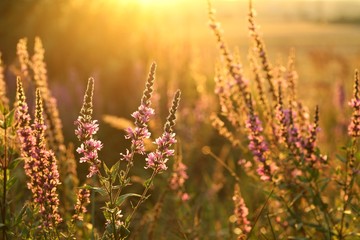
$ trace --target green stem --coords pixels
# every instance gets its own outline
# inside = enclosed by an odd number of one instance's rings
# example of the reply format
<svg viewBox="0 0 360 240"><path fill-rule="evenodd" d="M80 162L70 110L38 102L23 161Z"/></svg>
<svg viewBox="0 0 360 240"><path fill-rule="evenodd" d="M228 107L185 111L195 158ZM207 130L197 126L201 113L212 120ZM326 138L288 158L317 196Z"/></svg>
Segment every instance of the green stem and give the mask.
<svg viewBox="0 0 360 240"><path fill-rule="evenodd" d="M91 234L91 240L94 240L95 238L94 234L95 220L95 191L93 190L91 190L91 221L92 225ZM94 186L96 181L95 176L93 176L92 181Z"/></svg>
<svg viewBox="0 0 360 240"><path fill-rule="evenodd" d="M343 232L345 217L345 212L347 208L349 202L351 198L350 197L350 188L351 188L350 184L348 184L348 167L350 160L351 162L353 157L354 159L354 155L356 151L356 145L357 143L356 138L353 142L353 145L351 149L349 150L346 164L345 165L345 173L344 192L344 204L342 212L340 227L339 236L339 240L340 240L344 239Z"/></svg>
<svg viewBox="0 0 360 240"><path fill-rule="evenodd" d="M161 212L162 209L161 205L163 204L165 197L169 190L169 186L168 188L166 188L164 192L162 192L158 201L154 207L155 213L154 212L154 217L151 223L150 224L148 234L148 238L149 240L153 240L155 238L153 237L155 230L157 222L158 223L157 221Z"/></svg>
<svg viewBox="0 0 360 240"><path fill-rule="evenodd" d="M4 225L2 229L3 229L2 234L2 239L6 240L6 230L5 226L6 218L6 196L7 190L6 192L7 178L7 157L8 159L7 150L7 125L5 122L4 135L4 161L2 165L3 171L3 192L2 207L1 212L2 210L2 220ZM5 121L6 123L6 118Z"/></svg>
<svg viewBox="0 0 360 240"><path fill-rule="evenodd" d="M258 215L257 215L253 225L250 231L247 236L246 240L250 239L250 237L259 219L262 214L263 211L267 205L274 191L274 188L273 188L266 200L261 209Z"/></svg>
<svg viewBox="0 0 360 240"><path fill-rule="evenodd" d="M127 178L131 168L133 165L133 160L135 153L135 146L133 143L131 146L131 152L130 150L131 156L131 157L126 166L125 175L124 173L123 179L126 181ZM125 186L123 182L122 181L119 189L116 193L114 199L117 199L120 195L122 191ZM120 159L119 161L121 161Z"/></svg>
<svg viewBox="0 0 360 240"><path fill-rule="evenodd" d="M111 214L111 221L113 226L113 230L114 240L118 240L117 236L116 225L116 216L115 218L116 212ZM108 192L110 200L110 205L112 209L115 205L115 204L112 192L113 186L111 176L109 180L110 184L110 188Z"/></svg>
<svg viewBox="0 0 360 240"><path fill-rule="evenodd" d="M154 170L148 182L148 183L145 188L139 200L133 209L132 213L128 216L126 220L125 227L128 228L130 226L131 220L134 214L138 208L145 199L148 191L149 190L155 176L158 172L157 170Z"/></svg>
<svg viewBox="0 0 360 240"><path fill-rule="evenodd" d="M229 167L224 161L213 153L210 149L210 148L205 150L204 154L207 154L214 158L214 159L228 171L232 177L234 177L236 181L240 184L241 183L240 179L234 171L234 170Z"/></svg>
<svg viewBox="0 0 360 240"><path fill-rule="evenodd" d="M328 235L326 239L331 239L331 235L330 220L333 224L333 222L326 208L326 204L323 201L321 197L321 193L315 181L312 185L311 179L307 176L306 177L307 179L310 184L309 185L315 192L315 194L312 193L312 191L310 191L312 199L314 200L317 198L319 201L321 206L320 210L324 217L326 226L328 231L327 232Z"/></svg>

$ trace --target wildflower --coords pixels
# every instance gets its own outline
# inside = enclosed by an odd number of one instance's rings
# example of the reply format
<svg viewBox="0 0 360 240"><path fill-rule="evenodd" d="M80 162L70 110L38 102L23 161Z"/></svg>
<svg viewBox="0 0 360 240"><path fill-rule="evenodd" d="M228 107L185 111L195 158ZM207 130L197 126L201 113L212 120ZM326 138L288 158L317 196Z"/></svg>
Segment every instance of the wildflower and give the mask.
<svg viewBox="0 0 360 240"><path fill-rule="evenodd" d="M253 153L254 158L259 164L257 171L260 176L262 180L267 181L272 179L272 175L275 168L275 165L268 158L269 153L269 149L267 144L262 134L263 129L260 122L259 117L255 114L253 109L251 96L248 101L249 114L248 119L246 123L246 126L249 132L248 137L249 141L250 141L248 146L250 151Z"/></svg>
<svg viewBox="0 0 360 240"><path fill-rule="evenodd" d="M173 170L169 183L170 189L177 192L178 195L182 201L186 201L189 199L189 195L185 192L183 191L185 182L188 178L187 171L186 173L187 167L182 161L181 156L178 156L175 161L173 166Z"/></svg>
<svg viewBox="0 0 360 240"><path fill-rule="evenodd" d="M44 55L45 51L40 38L36 36L34 44L34 53L30 60L27 52L26 45L26 39L20 39L18 46L18 56L22 71L25 77L28 76L27 64L31 69L33 74L33 78L31 78L37 89L39 89L43 100L43 105L45 121L48 127L46 134L47 141L49 145L60 158L59 164L63 169L65 154L66 156L66 148L64 144L64 137L62 131L62 123L60 118L56 100L52 95L48 85L48 81L46 64L44 60Z"/></svg>
<svg viewBox="0 0 360 240"><path fill-rule="evenodd" d="M15 117L17 121L18 125L17 135L18 135L20 141L21 147L21 155L24 157L29 157L35 145L35 139L32 134L32 130L30 126L30 116L28 112L28 106L26 102L26 99L23 88L20 78L17 78L17 89ZM25 165L29 163L30 162L25 160Z"/></svg>
<svg viewBox="0 0 360 240"><path fill-rule="evenodd" d="M57 192L57 186L60 185L59 174L54 153L46 149L45 132L46 128L42 114L43 114L42 102L39 89L36 92L36 103L35 120L33 125L33 129L35 138L35 147L33 155L34 161L35 169L26 169L26 172L34 174L31 178L30 184L30 190L33 192L34 200L40 207L40 214L42 214L44 227L50 227L61 222L62 220L59 214L58 208L59 204L59 200Z"/></svg>
<svg viewBox="0 0 360 240"><path fill-rule="evenodd" d="M165 123L163 135L155 140L155 142L158 146L155 152L149 153L146 159L146 164L145 169L152 168L156 173L160 173L166 170L167 168L166 164L168 160L168 158L174 155L174 150L170 149L173 144L176 143L175 134L173 132L173 128L175 125L176 116L175 115L178 108L179 103L180 99L180 91L178 90L175 94L166 123Z"/></svg>
<svg viewBox="0 0 360 240"><path fill-rule="evenodd" d="M316 141L317 133L319 130L319 110L318 106L316 106L314 122L310 127L310 136L305 140L304 144L304 148L306 155L307 156L305 156L307 160L313 163L317 160L317 157L315 153L316 145Z"/></svg>
<svg viewBox="0 0 360 240"><path fill-rule="evenodd" d="M188 167L184 164L179 160L180 161L175 162L174 167L173 173L172 173L170 181L170 188L173 190L177 190L181 188L184 184L186 180L187 178L188 180L188 176L186 172L187 168Z"/></svg>
<svg viewBox="0 0 360 240"><path fill-rule="evenodd" d="M42 218L42 228L51 227L58 224L62 221L58 210L59 202L57 191L57 186L60 185L59 177L59 173L57 168L55 154L51 151L47 150L45 142L45 134L46 126L44 123L42 102L39 89L36 92L36 101L35 120L31 127L29 126L30 122L30 118L21 82L18 78L17 85L17 104L16 117L18 121L19 127L17 132L21 143L21 153L25 158L25 162L24 166L25 172L29 179L27 186L30 191L31 189L33 201L39 208L39 212Z"/></svg>
<svg viewBox="0 0 360 240"><path fill-rule="evenodd" d="M79 162L86 162L90 164L89 169L89 174L86 176L89 178L98 173L101 162L98 158L98 153L102 148L103 146L100 140L95 140L93 137L97 132L99 130L99 126L96 120L92 120L92 114L93 108L92 103L92 99L94 87L94 81L92 77L88 81L87 87L82 108L79 116L75 123L76 128L75 133L78 138L80 142L82 142L81 146L77 148L77 152L82 155Z"/></svg>
<svg viewBox="0 0 360 240"><path fill-rule="evenodd" d="M4 72L4 70L1 58L1 51L0 54L0 103L4 105L4 106L8 106L9 102L8 98L6 96L6 86L4 78L3 70Z"/></svg>
<svg viewBox="0 0 360 240"><path fill-rule="evenodd" d="M181 196L181 200L184 202L188 201L190 198L189 194L187 193L183 193Z"/></svg>
<svg viewBox="0 0 360 240"><path fill-rule="evenodd" d="M26 78L28 77L29 73L28 69L29 59L29 54L27 50L27 39L25 38L21 38L23 39L20 39L17 45L17 53L20 66L20 70L23 77Z"/></svg>
<svg viewBox="0 0 360 240"><path fill-rule="evenodd" d="M261 38L257 30L257 27L255 21L255 17L256 13L254 9L252 7L252 3L250 0L248 18L250 35L253 37L255 46L254 45L254 50L257 54L261 62L262 66L262 70L265 72L267 81L269 85L269 91L271 94L273 100L276 101L277 98L275 90L274 81L274 77L272 72L272 68L269 61L266 50L264 41Z"/></svg>
<svg viewBox="0 0 360 240"><path fill-rule="evenodd" d="M360 135L360 105L359 86L359 74L357 69L355 72L355 78L354 89L353 98L350 100L349 105L354 109L353 112L350 125L348 127L348 134L353 137L359 137Z"/></svg>
<svg viewBox="0 0 360 240"><path fill-rule="evenodd" d="M135 128L127 128L125 138L127 139L131 139L131 147L132 151L127 150L127 154L121 154L121 159L126 161L131 162L135 153L141 154L141 155L145 154L144 140L150 138L151 134L148 129L148 124L151 117L155 114L154 109L150 107L151 103L151 98L153 90L153 87L156 65L154 62L151 66L150 72L147 80L146 87L143 94L141 101L141 105L139 106L138 110L130 115L135 119Z"/></svg>
<svg viewBox="0 0 360 240"><path fill-rule="evenodd" d="M228 69L229 73L234 80L244 100L248 91L248 80L243 76L241 64L237 63L228 48L223 38L220 25L217 21L216 23L215 15L215 11L212 7L209 0L209 25L213 32L217 40L222 57L225 59L227 69Z"/></svg>
<svg viewBox="0 0 360 240"><path fill-rule="evenodd" d="M240 188L238 184L235 185L235 186L233 199L235 207L234 209L234 213L236 225L241 231L242 234L246 234L250 232L251 230L251 226L249 221L247 217L249 213L248 209L245 204L244 199L241 197Z"/></svg>
<svg viewBox="0 0 360 240"><path fill-rule="evenodd" d="M118 210L115 215L115 227L117 228L124 225L124 222L122 220L123 217L122 210ZM111 219L108 219L105 223L105 227L107 227L112 224Z"/></svg>
<svg viewBox="0 0 360 240"><path fill-rule="evenodd" d="M79 189L77 196L77 199L75 207L75 213L72 217L72 221L83 221L84 214L87 212L86 207L90 202L90 191L87 189Z"/></svg>

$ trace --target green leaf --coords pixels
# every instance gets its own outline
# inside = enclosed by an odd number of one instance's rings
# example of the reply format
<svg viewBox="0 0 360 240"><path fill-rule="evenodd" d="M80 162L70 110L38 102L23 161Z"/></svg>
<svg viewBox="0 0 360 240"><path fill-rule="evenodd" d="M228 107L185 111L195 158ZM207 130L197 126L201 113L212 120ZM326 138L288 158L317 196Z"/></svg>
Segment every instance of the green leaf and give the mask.
<svg viewBox="0 0 360 240"><path fill-rule="evenodd" d="M15 117L14 119L14 117L15 109L12 109L5 117L5 121L6 127L9 127L13 125Z"/></svg>
<svg viewBox="0 0 360 240"><path fill-rule="evenodd" d="M6 186L7 191L9 191L13 186L16 182L18 180L14 177L12 177L7 181Z"/></svg>
<svg viewBox="0 0 360 240"><path fill-rule="evenodd" d="M21 158L17 158L11 161L10 162L8 168L11 169L15 169L18 165L20 162L24 161L24 158L23 158L19 157Z"/></svg>
<svg viewBox="0 0 360 240"><path fill-rule="evenodd" d="M107 193L105 189L100 187L93 187L92 190L99 193L103 196L107 195Z"/></svg>
<svg viewBox="0 0 360 240"><path fill-rule="evenodd" d="M101 194L103 196L107 195L107 193L105 189L101 187L95 187L88 185L82 187L80 188L86 189L93 190L91 191L97 192Z"/></svg>
<svg viewBox="0 0 360 240"><path fill-rule="evenodd" d="M104 161L103 163L103 167L107 176L109 175L109 169L105 163Z"/></svg>
<svg viewBox="0 0 360 240"><path fill-rule="evenodd" d="M310 181L305 177L303 176L298 176L298 179L302 182L306 183Z"/></svg>
<svg viewBox="0 0 360 240"><path fill-rule="evenodd" d="M28 208L29 207L25 204L22 208L16 215L12 224L13 227L19 225L22 221L23 217L26 212L26 211Z"/></svg>
<svg viewBox="0 0 360 240"><path fill-rule="evenodd" d="M121 195L117 198L115 203L117 207L118 206L120 205L129 197L137 197L141 198L142 196L138 194L133 193L129 193L127 194Z"/></svg>
<svg viewBox="0 0 360 240"><path fill-rule="evenodd" d="M296 195L290 204L291 207L297 200L303 196L304 191L302 191Z"/></svg>
<svg viewBox="0 0 360 240"><path fill-rule="evenodd" d="M322 179L320 182L319 180L320 188L320 192L322 192L326 187L330 181L330 178L326 178Z"/></svg>
<svg viewBox="0 0 360 240"><path fill-rule="evenodd" d="M348 160L344 157L340 155L336 154L336 158L340 160L341 162L346 163L347 161Z"/></svg>
<svg viewBox="0 0 360 240"><path fill-rule="evenodd" d="M115 182L117 174L119 171L120 165L120 161L117 162L111 167L110 172L111 178L113 183Z"/></svg>
<svg viewBox="0 0 360 240"><path fill-rule="evenodd" d="M5 106L1 101L0 104L0 113L5 114Z"/></svg>
<svg viewBox="0 0 360 240"><path fill-rule="evenodd" d="M144 185L147 189L148 188L150 187L152 183L151 178L147 179L144 183Z"/></svg>

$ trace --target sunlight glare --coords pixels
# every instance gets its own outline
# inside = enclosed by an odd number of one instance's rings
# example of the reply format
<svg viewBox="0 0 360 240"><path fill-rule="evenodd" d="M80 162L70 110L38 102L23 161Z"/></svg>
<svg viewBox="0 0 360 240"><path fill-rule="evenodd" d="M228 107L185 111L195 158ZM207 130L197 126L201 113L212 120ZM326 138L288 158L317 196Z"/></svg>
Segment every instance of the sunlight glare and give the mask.
<svg viewBox="0 0 360 240"><path fill-rule="evenodd" d="M132 0L135 1L141 4L146 5L152 5L167 4L171 2L175 2L184 1L182 0L170 0L172 1L166 0Z"/></svg>

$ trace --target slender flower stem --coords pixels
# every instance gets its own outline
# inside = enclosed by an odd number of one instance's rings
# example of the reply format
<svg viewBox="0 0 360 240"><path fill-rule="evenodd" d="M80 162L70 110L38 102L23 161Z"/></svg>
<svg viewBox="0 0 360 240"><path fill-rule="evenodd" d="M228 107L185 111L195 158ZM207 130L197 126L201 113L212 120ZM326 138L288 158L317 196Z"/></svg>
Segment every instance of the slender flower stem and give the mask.
<svg viewBox="0 0 360 240"><path fill-rule="evenodd" d="M128 216L125 223L125 227L128 228L130 226L131 220L134 214L138 208L141 204L146 199L146 195L151 186L152 183L154 178L157 174L158 172L157 170L153 170L152 174L148 181L147 185L146 185L144 190L139 200L133 209L132 213Z"/></svg>
<svg viewBox="0 0 360 240"><path fill-rule="evenodd" d="M348 185L348 178L349 164L355 156L354 156L357 151L356 150L357 142L357 138L354 137L354 139L352 143L352 146L350 150L348 150L348 156L347 161L345 165L345 171L344 190L344 205L342 211L340 226L339 235L339 239L341 240L345 238L343 231L345 219L345 212L351 199L350 193L351 194L350 190L351 186L351 181Z"/></svg>
<svg viewBox="0 0 360 240"><path fill-rule="evenodd" d="M93 190L91 190L91 222L92 226L91 233L91 239L94 240L95 238L94 232L95 220L95 191ZM93 183L97 182L96 181L95 176L93 176L92 179Z"/></svg>
<svg viewBox="0 0 360 240"><path fill-rule="evenodd" d="M4 161L2 165L3 171L3 192L2 207L1 212L2 210L3 223L5 226L6 218L6 196L7 190L6 192L7 178L7 162L8 158L7 151L8 151L7 146L7 127L6 120L5 118L4 139ZM6 240L6 229L7 228L3 227L2 235L2 239Z"/></svg>
<svg viewBox="0 0 360 240"><path fill-rule="evenodd" d="M272 195L275 189L273 188L266 200L261 209L259 213L256 217L254 221L253 225L250 231L247 236L246 240L250 239L250 237L252 233L255 228L255 226L259 219L262 214L263 211L269 202L270 198Z"/></svg>
<svg viewBox="0 0 360 240"><path fill-rule="evenodd" d="M203 154L208 155L209 155L214 159L221 165L230 173L232 177L234 177L236 181L240 184L241 183L240 179L236 173L235 174L234 170L229 167L222 159L217 156L211 151L210 147L206 146L202 149Z"/></svg>
<svg viewBox="0 0 360 240"><path fill-rule="evenodd" d="M125 179L125 182L128 177L130 170L133 165L133 160L135 152L135 146L133 142L131 145L130 158L128 162L127 163L125 173L123 177L124 181ZM118 191L117 192L114 199L117 199L120 195L122 191L126 184L122 183L121 184Z"/></svg>
<svg viewBox="0 0 360 240"><path fill-rule="evenodd" d="M111 207L115 206L114 205L114 200L112 192L113 186L112 182L113 182L111 178L109 180L110 185L108 193L110 201ZM114 240L117 240L116 227L116 222L115 224L116 219L115 217L115 213L112 213L111 216L111 223L113 227L113 230Z"/></svg>

